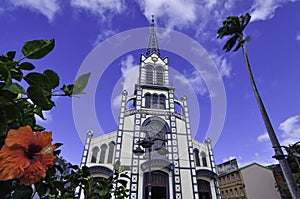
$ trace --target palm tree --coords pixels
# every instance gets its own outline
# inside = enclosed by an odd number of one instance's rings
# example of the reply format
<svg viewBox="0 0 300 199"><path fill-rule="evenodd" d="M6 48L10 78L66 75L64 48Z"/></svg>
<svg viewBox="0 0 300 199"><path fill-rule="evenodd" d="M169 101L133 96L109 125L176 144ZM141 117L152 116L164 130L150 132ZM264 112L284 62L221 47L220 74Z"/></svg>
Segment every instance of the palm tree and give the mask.
<svg viewBox="0 0 300 199"><path fill-rule="evenodd" d="M246 16L241 15L240 17L234 16L230 16L223 22L223 26L218 29L218 33L217 38L221 39L225 36L232 36L226 43L223 48L226 52L231 51L235 45L236 46L233 51L236 51L241 48L243 53L247 68L248 74L250 78L252 88L254 93L265 125L270 139L273 147L275 151L275 155L272 157L278 160L283 173L286 180L293 199L300 199L300 192L294 179L291 172L275 133L261 98L256 85L252 72L245 45L245 42L249 40L249 36L245 38L243 32L246 27L250 21L251 17L248 13L244 15Z"/></svg>

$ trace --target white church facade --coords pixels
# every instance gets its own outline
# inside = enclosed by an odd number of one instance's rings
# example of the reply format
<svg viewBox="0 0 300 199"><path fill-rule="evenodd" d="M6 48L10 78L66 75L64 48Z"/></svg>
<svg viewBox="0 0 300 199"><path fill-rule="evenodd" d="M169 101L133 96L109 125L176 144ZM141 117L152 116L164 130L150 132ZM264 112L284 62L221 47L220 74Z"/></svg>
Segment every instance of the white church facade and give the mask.
<svg viewBox="0 0 300 199"><path fill-rule="evenodd" d="M120 113L118 127L117 131L93 138L92 133L88 133L84 149L82 160L82 165L88 166L93 176L98 177L106 177L112 174L113 170L113 164L118 160L123 165L128 167L130 179L128 183L128 188L130 189L129 198L134 199L215 199L221 198L219 191L216 171L210 138L205 138L205 143L201 143L191 137L190 121L188 109L187 99L184 95L181 99L176 99L175 94L175 88L169 84L168 57L162 57L159 49L154 26L154 20L152 19L149 41L146 53L140 57L139 76L136 84L134 93L127 93L126 89L122 93L122 100L120 106Z"/></svg>

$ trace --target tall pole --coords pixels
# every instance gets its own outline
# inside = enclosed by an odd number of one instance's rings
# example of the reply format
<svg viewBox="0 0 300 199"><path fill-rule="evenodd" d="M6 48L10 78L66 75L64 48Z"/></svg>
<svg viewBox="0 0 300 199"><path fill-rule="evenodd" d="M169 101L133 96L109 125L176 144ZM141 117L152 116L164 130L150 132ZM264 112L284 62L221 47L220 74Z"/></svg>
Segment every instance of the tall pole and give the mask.
<svg viewBox="0 0 300 199"><path fill-rule="evenodd" d="M279 163L286 181L290 192L293 199L300 199L300 192L295 180L289 167L288 163L282 150L276 135L269 118L261 98L258 91L257 87L255 83L251 68L250 67L250 63L246 52L246 48L244 44L242 44L243 53L251 83L256 99L260 109L261 114L263 119L271 142L275 152L275 155L272 157L279 161Z"/></svg>
<svg viewBox="0 0 300 199"><path fill-rule="evenodd" d="M148 150L149 154L149 170L148 185L148 199L152 199L152 186L151 188L152 184L152 180L151 167L151 146Z"/></svg>

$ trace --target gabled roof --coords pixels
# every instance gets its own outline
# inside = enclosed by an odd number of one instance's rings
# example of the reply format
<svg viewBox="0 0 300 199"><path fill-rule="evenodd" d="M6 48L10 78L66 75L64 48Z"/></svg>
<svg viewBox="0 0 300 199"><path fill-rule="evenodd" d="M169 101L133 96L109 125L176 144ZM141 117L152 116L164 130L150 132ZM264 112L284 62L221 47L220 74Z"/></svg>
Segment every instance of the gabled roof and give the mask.
<svg viewBox="0 0 300 199"><path fill-rule="evenodd" d="M240 168L240 170L243 170L256 165L262 168L272 171L273 170L269 168L259 164L255 162L253 163Z"/></svg>

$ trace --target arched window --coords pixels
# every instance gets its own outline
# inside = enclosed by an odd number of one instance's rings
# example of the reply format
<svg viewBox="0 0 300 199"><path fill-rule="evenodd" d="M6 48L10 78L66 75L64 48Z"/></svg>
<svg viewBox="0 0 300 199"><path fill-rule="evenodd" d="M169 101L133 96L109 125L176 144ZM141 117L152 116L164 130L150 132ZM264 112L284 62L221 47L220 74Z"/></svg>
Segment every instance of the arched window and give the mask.
<svg viewBox="0 0 300 199"><path fill-rule="evenodd" d="M101 148L100 158L99 163L104 163L105 159L106 152L107 148L107 145L106 144L102 144L100 148Z"/></svg>
<svg viewBox="0 0 300 199"><path fill-rule="evenodd" d="M204 153L202 150L201 155L201 156L203 167L207 167L207 163L205 151Z"/></svg>
<svg viewBox="0 0 300 199"><path fill-rule="evenodd" d="M154 70L153 66L149 65L147 65L145 69L146 69L146 84L153 84L153 76Z"/></svg>
<svg viewBox="0 0 300 199"><path fill-rule="evenodd" d="M165 108L165 105L166 99L165 95L161 94L159 97L159 102L160 108Z"/></svg>
<svg viewBox="0 0 300 199"><path fill-rule="evenodd" d="M151 94L150 93L146 93L145 96L145 108L151 108Z"/></svg>
<svg viewBox="0 0 300 199"><path fill-rule="evenodd" d="M131 100L127 101L126 108L126 110L130 110L134 108L135 106L135 100L133 99L129 99Z"/></svg>
<svg viewBox="0 0 300 199"><path fill-rule="evenodd" d="M159 107L158 96L157 94L153 94L152 97L152 108L158 108Z"/></svg>
<svg viewBox="0 0 300 199"><path fill-rule="evenodd" d="M163 75L163 68L161 66L157 66L156 69L156 84L159 85L163 85L163 80L164 82Z"/></svg>
<svg viewBox="0 0 300 199"><path fill-rule="evenodd" d="M99 149L97 146L92 149L92 154L91 163L96 163L97 158L99 150Z"/></svg>
<svg viewBox="0 0 300 199"><path fill-rule="evenodd" d="M109 148L108 157L107 163L112 163L114 152L114 148L115 144L112 140L109 144Z"/></svg>
<svg viewBox="0 0 300 199"><path fill-rule="evenodd" d="M183 108L176 100L174 103L174 108L177 113L182 114L183 114Z"/></svg>
<svg viewBox="0 0 300 199"><path fill-rule="evenodd" d="M194 157L196 166L200 166L199 152L200 151L196 148L192 151L194 151Z"/></svg>
<svg viewBox="0 0 300 199"><path fill-rule="evenodd" d="M210 182L206 181L207 180L198 179L197 181L199 194L199 198L211 198L211 191Z"/></svg>

